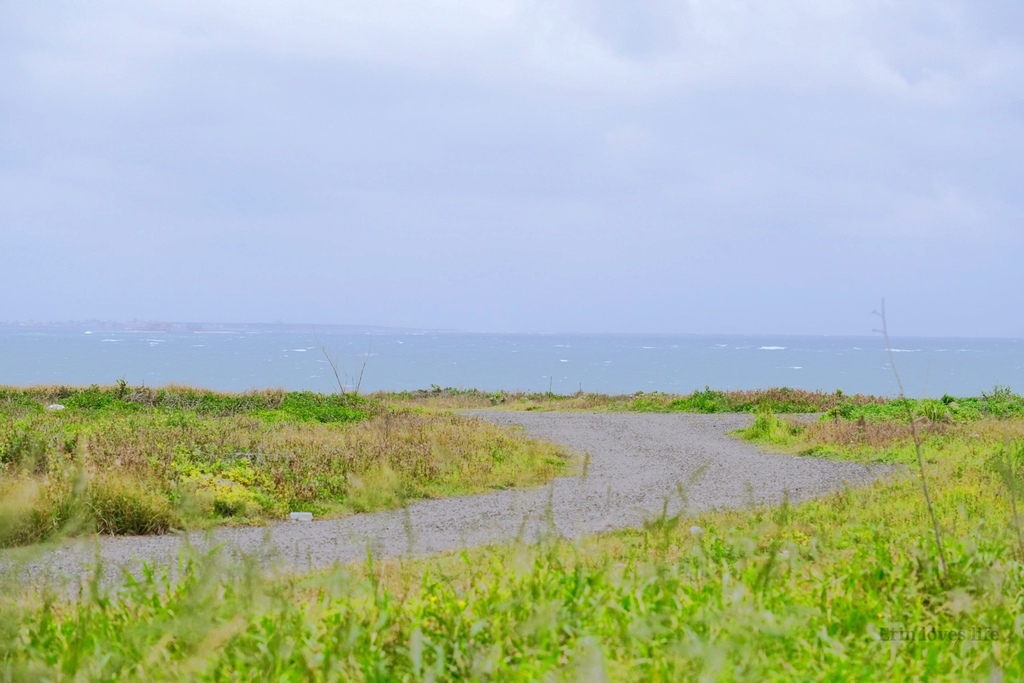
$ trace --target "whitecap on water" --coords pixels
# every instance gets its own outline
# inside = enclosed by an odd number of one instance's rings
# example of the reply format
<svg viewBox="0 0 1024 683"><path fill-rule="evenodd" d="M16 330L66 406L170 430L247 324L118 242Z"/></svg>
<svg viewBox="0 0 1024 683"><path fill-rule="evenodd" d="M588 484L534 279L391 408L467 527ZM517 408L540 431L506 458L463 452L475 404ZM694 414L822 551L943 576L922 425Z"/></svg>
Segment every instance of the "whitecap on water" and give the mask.
<svg viewBox="0 0 1024 683"><path fill-rule="evenodd" d="M762 346L758 348L760 349L758 350L782 350L786 349L786 347L780 346Z"/></svg>

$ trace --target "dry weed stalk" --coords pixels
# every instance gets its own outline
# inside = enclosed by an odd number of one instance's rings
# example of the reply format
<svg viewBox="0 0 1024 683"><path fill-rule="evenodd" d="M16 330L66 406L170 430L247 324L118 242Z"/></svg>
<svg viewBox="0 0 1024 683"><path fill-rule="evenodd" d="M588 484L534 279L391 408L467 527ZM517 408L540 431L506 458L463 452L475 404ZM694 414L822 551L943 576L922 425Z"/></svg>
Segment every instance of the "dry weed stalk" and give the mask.
<svg viewBox="0 0 1024 683"><path fill-rule="evenodd" d="M890 362L899 390L899 398L905 407L912 437L914 442L916 456L919 468L919 475L926 504L930 517L937 545L940 566L943 582L948 582L948 568L940 529L928 486L921 446L921 437L919 432L917 419L910 404L906 399L904 389L895 362L894 355L888 332L884 297L881 303L881 310L873 312L880 317L882 326L881 330L875 330L883 334Z"/></svg>
<svg viewBox="0 0 1024 683"><path fill-rule="evenodd" d="M319 338L314 327L313 333L319 347L332 370L340 395L344 397L347 393L341 375L345 374L345 380L349 379L348 374L335 356L332 356L326 346ZM358 373L354 378L352 393L358 396L368 360L371 354L372 344L372 337L368 342L368 348Z"/></svg>

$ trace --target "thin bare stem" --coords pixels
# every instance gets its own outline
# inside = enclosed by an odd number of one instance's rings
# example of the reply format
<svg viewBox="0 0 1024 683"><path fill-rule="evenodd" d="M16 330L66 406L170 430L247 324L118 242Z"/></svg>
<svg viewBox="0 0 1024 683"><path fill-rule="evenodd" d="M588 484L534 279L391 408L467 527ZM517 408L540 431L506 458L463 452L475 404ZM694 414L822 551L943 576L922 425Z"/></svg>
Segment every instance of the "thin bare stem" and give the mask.
<svg viewBox="0 0 1024 683"><path fill-rule="evenodd" d="M894 354L887 329L887 322L885 310L885 302L883 297L881 304L881 311L874 313L881 318L882 324L881 334L883 334L890 362L899 390L899 397L906 408L908 420L915 447L916 455L919 467L919 474L924 496L933 528L937 545L943 581L948 580L948 570L941 533L928 487L921 447L921 440L912 408L906 398L903 386L895 363Z"/></svg>
<svg viewBox="0 0 1024 683"><path fill-rule="evenodd" d="M354 385L354 392L357 396L359 394L364 372L372 350L372 336L369 337L368 344L368 349L360 368L358 376Z"/></svg>
<svg viewBox="0 0 1024 683"><path fill-rule="evenodd" d="M320 348L331 368L336 379L336 382L339 390L339 394L344 397L346 393L343 382L340 375L337 362L335 358L331 356L325 344L319 338L314 327L313 332L316 340Z"/></svg>

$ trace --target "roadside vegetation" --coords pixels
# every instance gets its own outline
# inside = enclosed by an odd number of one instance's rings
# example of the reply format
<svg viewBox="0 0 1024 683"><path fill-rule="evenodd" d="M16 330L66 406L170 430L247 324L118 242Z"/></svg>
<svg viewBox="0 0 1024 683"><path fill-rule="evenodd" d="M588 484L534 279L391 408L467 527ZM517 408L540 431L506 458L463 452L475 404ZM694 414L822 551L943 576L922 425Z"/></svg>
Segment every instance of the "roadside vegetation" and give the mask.
<svg viewBox="0 0 1024 683"><path fill-rule="evenodd" d="M915 464L916 454L912 432L908 428L908 415L914 419L929 464L943 460L947 450L969 444L979 448L994 448L1000 444L1024 439L1024 397L1015 394L1005 387L998 387L978 397L929 399L899 399L858 404L841 402L814 421L798 420L778 415L769 403L755 408L755 418L750 427L739 431L738 435L776 450L794 454L875 463Z"/></svg>
<svg viewBox="0 0 1024 683"><path fill-rule="evenodd" d="M812 413L829 411L839 405L856 407L886 404L890 399L860 394L847 395L840 391L833 393L787 388L721 391L709 387L684 395L656 392L639 392L628 395L593 394L580 392L568 395L503 391L489 392L440 387L435 385L429 390L398 392L380 392L372 396L389 404L430 409L476 409L493 407L508 410L545 411L562 410L601 411L722 413L729 412L750 412L767 407L778 413Z"/></svg>
<svg viewBox="0 0 1024 683"><path fill-rule="evenodd" d="M284 517L291 511L309 511L317 515L339 515L397 507L407 500L471 493L489 489L540 484L565 471L572 458L556 446L526 439L520 433L467 417L390 407L378 401L358 397L275 391L221 394L180 387L161 389L135 388L122 384L114 387L70 388L64 387L0 388L0 547L44 541L59 534L92 531L108 534L146 534L221 524L251 524Z"/></svg>
<svg viewBox="0 0 1024 683"><path fill-rule="evenodd" d="M844 416L844 407L809 423L791 422L763 404L742 437L817 456L896 464L891 475L869 487L848 490L801 504L657 519L641 529L620 531L571 542L552 537L538 545L511 544L416 560L373 562L305 576L264 576L251 565L228 567L218 554L187 558L184 571L172 580L155 569L117 594L89 582L76 599L67 599L54 587L5 584L0 595L0 680L243 681L539 680L738 681L842 680L1024 680L1024 498L1024 413L1024 399L1004 389L982 397L940 402L947 411L928 416L935 403L913 402L947 565L943 571L915 469L916 458L903 407L887 415L882 403L866 402Z"/></svg>

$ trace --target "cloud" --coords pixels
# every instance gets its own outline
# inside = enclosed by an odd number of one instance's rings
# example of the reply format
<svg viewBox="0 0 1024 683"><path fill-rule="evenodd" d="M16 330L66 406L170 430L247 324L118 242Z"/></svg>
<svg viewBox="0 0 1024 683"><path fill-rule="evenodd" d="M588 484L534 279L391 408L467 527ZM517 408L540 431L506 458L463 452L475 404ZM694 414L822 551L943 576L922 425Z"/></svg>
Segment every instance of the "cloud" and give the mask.
<svg viewBox="0 0 1024 683"><path fill-rule="evenodd" d="M609 94L636 93L655 95L667 88L766 86L792 91L858 89L884 96L942 103L957 98L963 88L994 78L1003 83L1021 74L1020 42L1006 41L993 45L970 30L970 14L960 2L906 2L861 1L770 3L730 0L719 2L640 0L626 4L604 0L491 0L456 2L449 0L384 0L372 3L338 3L325 0L144 3L102 0L91 3L12 4L8 17L31 16L36 21L15 21L15 30L26 31L31 48L20 52L19 59L35 84L64 92L88 89L101 96L145 95L179 60L257 54L286 62L360 65L524 87L535 85Z"/></svg>
<svg viewBox="0 0 1024 683"><path fill-rule="evenodd" d="M327 2L30 2L14 0L0 5L0 57L13 67L0 71L0 234L18 247L21 275L0 274L0 286L14 288L28 265L50 264L56 292L84 275L107 288L108 311L143 305L171 307L163 293L180 274L190 283L177 291L173 311L196 308L215 318L272 306L266 318L305 319L319 311L368 316L358 322L473 327L477 319L522 329L552 328L569 308L575 328L653 329L670 316L675 296L713 317L716 307L753 326L770 323L748 299L765 304L765 281L780 283L779 296L806 297L807 282L824 283L814 296L878 297L877 283L894 282L887 295L965 262L959 282L992 283L976 276L985 262L1021 254L1022 56L1023 31L1013 28L1015 5L982 2L847 0L828 2L542 0ZM53 293L18 302L31 318L33 309L68 305ZM854 261L861 270L859 285L831 282ZM122 276L136 283L137 292L114 292ZM572 292L563 304L543 303L551 292ZM202 294L203 288L233 293L222 301ZM357 302L336 295L349 289L363 292ZM905 277L885 275L910 263ZM913 257L925 251L932 267Z"/></svg>

